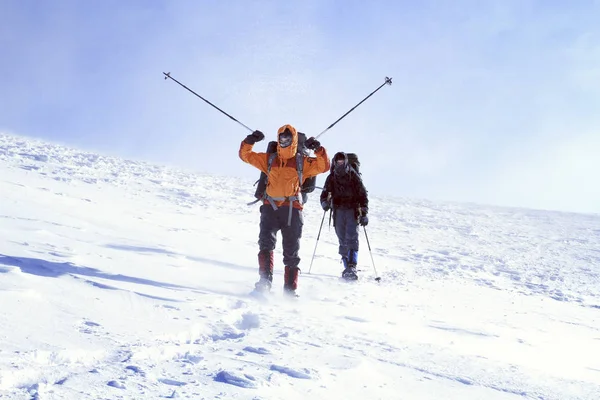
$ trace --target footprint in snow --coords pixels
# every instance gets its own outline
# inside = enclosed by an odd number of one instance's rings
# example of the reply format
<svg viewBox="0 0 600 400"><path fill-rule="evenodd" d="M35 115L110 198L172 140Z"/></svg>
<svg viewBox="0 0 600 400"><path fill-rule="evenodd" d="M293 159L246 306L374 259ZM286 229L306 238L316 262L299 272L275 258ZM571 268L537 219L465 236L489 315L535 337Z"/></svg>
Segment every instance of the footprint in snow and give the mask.
<svg viewBox="0 0 600 400"><path fill-rule="evenodd" d="M133 365L129 365L125 367L125 369L126 371L134 374L137 374L144 377L146 376L146 374L140 367Z"/></svg>
<svg viewBox="0 0 600 400"><path fill-rule="evenodd" d="M247 352L254 353L258 354L263 355L271 354L271 352L267 349L263 347L258 347L258 348L250 346L246 346L243 350Z"/></svg>
<svg viewBox="0 0 600 400"><path fill-rule="evenodd" d="M214 328L214 333L209 337L214 341L229 340L233 340L242 338L247 335L243 332L239 332L235 327L227 324L223 324Z"/></svg>
<svg viewBox="0 0 600 400"><path fill-rule="evenodd" d="M312 379L311 371L305 368L303 368L300 370L278 365L271 365L270 369L287 375L294 378L303 379Z"/></svg>
<svg viewBox="0 0 600 400"><path fill-rule="evenodd" d="M90 334L98 334L97 329L98 328L102 326L100 324L89 320L86 320L82 322L80 328L79 326L79 330L81 333Z"/></svg>
<svg viewBox="0 0 600 400"><path fill-rule="evenodd" d="M257 386L255 382L256 379L252 376L248 374L240 375L231 372L225 371L221 371L216 374L214 380L217 382L225 383L244 388L254 388Z"/></svg>
<svg viewBox="0 0 600 400"><path fill-rule="evenodd" d="M124 384L124 383L114 380L107 382L108 387L109 386L114 387L120 389L124 389L126 388Z"/></svg>
<svg viewBox="0 0 600 400"><path fill-rule="evenodd" d="M197 364L204 360L204 356L199 355L186 352L184 355L179 358L182 363L187 364Z"/></svg>
<svg viewBox="0 0 600 400"><path fill-rule="evenodd" d="M165 378L159 378L158 381L164 384L172 386L184 386L188 384L186 382L178 381L173 379Z"/></svg>

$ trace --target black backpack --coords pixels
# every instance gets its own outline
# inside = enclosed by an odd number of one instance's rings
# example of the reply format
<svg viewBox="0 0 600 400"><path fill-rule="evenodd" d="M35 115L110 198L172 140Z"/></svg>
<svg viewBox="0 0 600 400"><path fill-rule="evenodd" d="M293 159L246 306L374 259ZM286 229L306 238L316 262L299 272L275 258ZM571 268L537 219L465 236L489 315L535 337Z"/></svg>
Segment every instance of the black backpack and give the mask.
<svg viewBox="0 0 600 400"><path fill-rule="evenodd" d="M297 170L300 177L303 170L303 156L309 154L309 150L305 146L306 139L306 134L297 131L298 139L298 147L296 156L297 164ZM257 187L254 196L257 200L249 204L255 203L258 201L266 198L266 190L268 178L267 174L261 172L259 179L255 184ZM306 203L308 197L308 193L314 192L316 185L316 176L305 179L305 180L301 187L302 204ZM272 163L276 156L277 152L277 141L272 141L268 143L267 152L269 154L268 163L268 171L270 172Z"/></svg>
<svg viewBox="0 0 600 400"><path fill-rule="evenodd" d="M351 168L353 168L356 173L359 177L361 177L360 168L360 162L356 153L345 153L347 154L348 162Z"/></svg>

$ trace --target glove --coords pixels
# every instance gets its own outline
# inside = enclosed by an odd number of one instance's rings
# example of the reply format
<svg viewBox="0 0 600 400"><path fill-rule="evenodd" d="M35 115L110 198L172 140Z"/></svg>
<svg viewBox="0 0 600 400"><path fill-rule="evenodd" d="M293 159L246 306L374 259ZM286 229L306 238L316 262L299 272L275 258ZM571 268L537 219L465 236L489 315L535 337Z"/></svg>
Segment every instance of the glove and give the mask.
<svg viewBox="0 0 600 400"><path fill-rule="evenodd" d="M264 139L264 135L261 131L257 130L255 130L252 134L248 135L244 140L245 143L253 145L257 142L258 142Z"/></svg>
<svg viewBox="0 0 600 400"><path fill-rule="evenodd" d="M329 211L331 209L330 202L326 201L322 201L324 202L321 202L321 205L324 211Z"/></svg>
<svg viewBox="0 0 600 400"><path fill-rule="evenodd" d="M368 225L368 216L366 215L362 215L359 219L359 224L360 226L364 226Z"/></svg>
<svg viewBox="0 0 600 400"><path fill-rule="evenodd" d="M313 137L310 137L310 138L306 140L305 145L307 148L312 150L315 151L319 150L321 147L321 146L320 142Z"/></svg>

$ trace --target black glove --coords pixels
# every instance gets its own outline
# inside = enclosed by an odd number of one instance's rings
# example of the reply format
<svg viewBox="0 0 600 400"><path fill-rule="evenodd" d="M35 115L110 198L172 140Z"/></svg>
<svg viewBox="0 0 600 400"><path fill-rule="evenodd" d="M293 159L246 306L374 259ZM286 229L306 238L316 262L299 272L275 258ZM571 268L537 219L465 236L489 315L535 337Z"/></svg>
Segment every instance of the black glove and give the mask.
<svg viewBox="0 0 600 400"><path fill-rule="evenodd" d="M364 226L368 225L368 216L366 215L362 215L359 219L359 225Z"/></svg>
<svg viewBox="0 0 600 400"><path fill-rule="evenodd" d="M315 151L319 150L321 147L321 146L320 142L313 137L310 137L310 138L306 140L305 145L307 148L312 150Z"/></svg>
<svg viewBox="0 0 600 400"><path fill-rule="evenodd" d="M264 139L264 134L260 131L259 130L255 130L252 134L249 135L244 139L245 143L253 145L257 142L258 142Z"/></svg>
<svg viewBox="0 0 600 400"><path fill-rule="evenodd" d="M331 209L330 202L328 201L325 201L321 202L321 205L324 211L327 211Z"/></svg>

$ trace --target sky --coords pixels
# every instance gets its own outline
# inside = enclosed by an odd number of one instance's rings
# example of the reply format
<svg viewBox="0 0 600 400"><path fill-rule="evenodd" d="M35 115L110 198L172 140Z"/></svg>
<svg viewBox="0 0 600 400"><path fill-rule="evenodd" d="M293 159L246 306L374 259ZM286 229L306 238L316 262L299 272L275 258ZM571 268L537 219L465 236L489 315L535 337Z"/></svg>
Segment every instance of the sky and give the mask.
<svg viewBox="0 0 600 400"><path fill-rule="evenodd" d="M288 123L313 136L317 135L390 77L394 80L319 138L331 155L338 151L358 152L365 184L371 194L591 213L600 213L600 186L596 183L600 164L600 24L600 1L460 1L315 1L293 2L263 1L108 1L96 2L62 1L44 2L5 0L0 3L0 131L38 138L108 154L184 167L198 172L258 179L258 171L238 159L239 142L250 132L172 81L163 79L165 71L252 129L262 130L268 139L274 139L278 127ZM259 143L257 149L263 151L267 143Z"/></svg>

